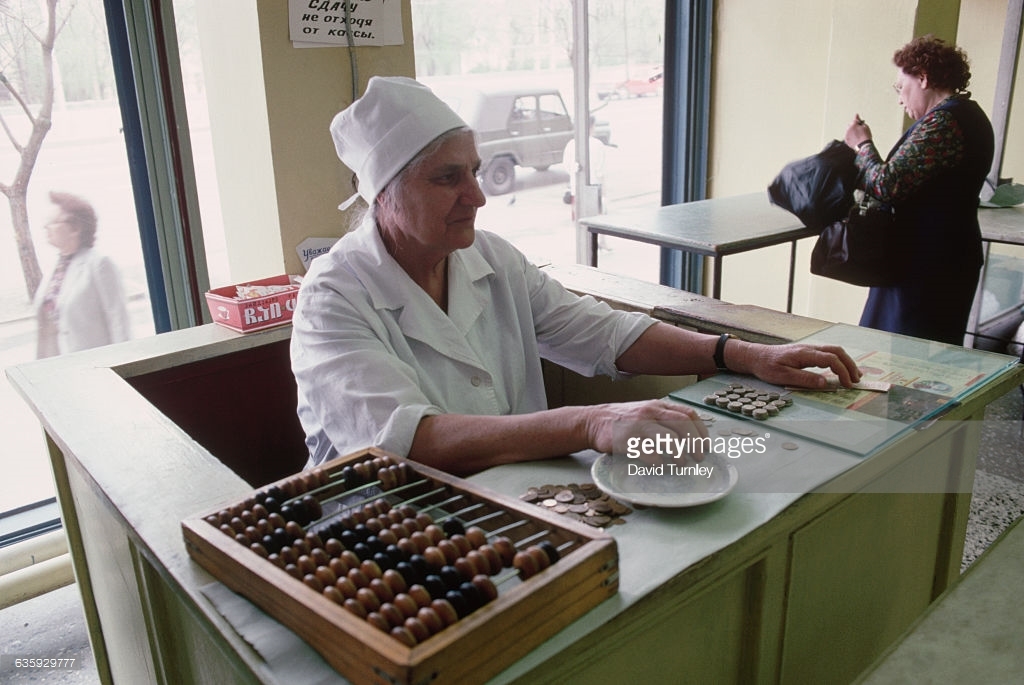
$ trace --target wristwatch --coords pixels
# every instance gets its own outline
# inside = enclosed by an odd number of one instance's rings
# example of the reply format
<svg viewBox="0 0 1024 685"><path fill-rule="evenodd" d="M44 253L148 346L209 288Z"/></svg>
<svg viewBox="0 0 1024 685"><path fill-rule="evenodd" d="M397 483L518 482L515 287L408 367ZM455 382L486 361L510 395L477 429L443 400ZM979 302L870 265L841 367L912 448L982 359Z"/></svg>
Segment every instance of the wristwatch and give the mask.
<svg viewBox="0 0 1024 685"><path fill-rule="evenodd" d="M724 359L724 351L726 343L729 339L733 338L732 334L724 333L719 336L714 353L713 360L718 371L721 372L729 371Z"/></svg>

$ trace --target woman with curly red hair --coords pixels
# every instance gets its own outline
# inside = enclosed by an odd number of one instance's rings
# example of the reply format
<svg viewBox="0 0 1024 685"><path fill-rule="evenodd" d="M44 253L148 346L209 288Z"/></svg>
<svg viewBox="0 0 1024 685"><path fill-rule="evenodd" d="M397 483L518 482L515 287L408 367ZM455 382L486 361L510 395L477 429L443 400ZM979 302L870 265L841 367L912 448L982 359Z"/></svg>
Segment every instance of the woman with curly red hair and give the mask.
<svg viewBox="0 0 1024 685"><path fill-rule="evenodd" d="M905 231L911 247L897 285L871 288L860 322L862 326L960 345L964 337L983 259L977 212L980 192L991 166L994 150L994 134L988 118L966 89L972 74L964 51L930 35L917 38L895 52L893 60L898 72L894 87L908 116L915 120L883 161L873 142L870 128L857 116L847 129L844 142L856 150L856 163L861 172L860 187L868 194L894 208L899 231Z"/></svg>

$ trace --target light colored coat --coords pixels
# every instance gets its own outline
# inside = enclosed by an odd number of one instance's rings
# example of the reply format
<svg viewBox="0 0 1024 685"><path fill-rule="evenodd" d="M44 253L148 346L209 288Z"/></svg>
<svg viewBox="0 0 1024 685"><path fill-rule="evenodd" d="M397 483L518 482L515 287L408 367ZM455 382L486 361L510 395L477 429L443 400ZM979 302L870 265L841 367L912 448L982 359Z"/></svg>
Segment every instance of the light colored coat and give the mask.
<svg viewBox="0 0 1024 685"><path fill-rule="evenodd" d="M93 248L83 248L74 255L69 264L56 301L57 315L57 350L61 354L97 347L130 339L130 323L119 269L109 257L98 252ZM34 304L37 314L53 277L52 272L41 284L36 294Z"/></svg>

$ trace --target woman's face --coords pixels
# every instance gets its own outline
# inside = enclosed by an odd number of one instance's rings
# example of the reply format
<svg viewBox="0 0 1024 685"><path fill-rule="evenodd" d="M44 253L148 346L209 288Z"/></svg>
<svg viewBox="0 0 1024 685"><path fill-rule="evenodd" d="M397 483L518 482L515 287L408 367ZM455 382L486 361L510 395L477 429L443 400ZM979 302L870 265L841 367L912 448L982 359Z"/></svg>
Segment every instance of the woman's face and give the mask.
<svg viewBox="0 0 1024 685"><path fill-rule="evenodd" d="M79 228L73 223L68 218L63 212L58 211L45 226L48 242L55 247L63 255L73 254L80 246L81 241Z"/></svg>
<svg viewBox="0 0 1024 685"><path fill-rule="evenodd" d="M927 75L916 76L905 73L901 68L898 72L894 87L898 94L900 103L909 117L916 120L926 114L929 108L929 98L926 90L927 80Z"/></svg>
<svg viewBox="0 0 1024 685"><path fill-rule="evenodd" d="M408 173L398 195L394 211L386 210L378 213L378 221L389 249L399 251L394 256L401 262L408 258L439 261L455 250L471 246L475 237L475 217L477 209L485 204L486 200L475 177L480 164L472 132L465 131L448 138L437 150L430 154Z"/></svg>

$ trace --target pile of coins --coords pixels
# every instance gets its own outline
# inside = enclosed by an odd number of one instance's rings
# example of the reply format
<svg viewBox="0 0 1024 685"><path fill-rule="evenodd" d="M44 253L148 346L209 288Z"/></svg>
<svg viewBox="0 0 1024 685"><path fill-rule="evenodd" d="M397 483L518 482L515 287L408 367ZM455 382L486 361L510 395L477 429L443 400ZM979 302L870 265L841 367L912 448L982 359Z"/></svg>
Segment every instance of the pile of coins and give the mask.
<svg viewBox="0 0 1024 685"><path fill-rule="evenodd" d="M549 484L530 488L520 497L523 501L536 504L554 512L595 527L602 528L611 525L620 525L626 522L622 517L631 513L632 509L614 498L604 493L592 482L582 484L554 485Z"/></svg>
<svg viewBox="0 0 1024 685"><path fill-rule="evenodd" d="M791 398L776 391L766 391L736 383L731 383L725 387L705 396L702 401L708 405L724 409L760 420L764 420L777 415L786 407L792 404Z"/></svg>

